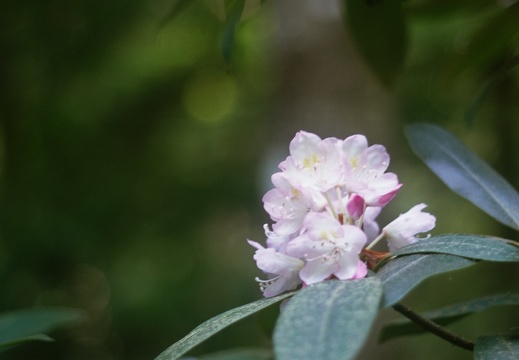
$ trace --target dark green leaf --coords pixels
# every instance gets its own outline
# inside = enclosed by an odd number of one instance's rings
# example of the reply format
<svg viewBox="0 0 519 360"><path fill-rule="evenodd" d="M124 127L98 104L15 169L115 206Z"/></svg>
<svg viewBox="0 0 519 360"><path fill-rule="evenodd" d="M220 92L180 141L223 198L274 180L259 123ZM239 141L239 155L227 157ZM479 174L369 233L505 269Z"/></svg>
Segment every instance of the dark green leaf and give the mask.
<svg viewBox="0 0 519 360"><path fill-rule="evenodd" d="M60 327L73 325L79 323L83 318L83 313L78 310L73 309L55 308L42 308L40 309L30 309L0 314L0 347L5 347L24 342L34 340L50 340L43 334Z"/></svg>
<svg viewBox="0 0 519 360"><path fill-rule="evenodd" d="M364 343L380 307L382 288L380 281L375 277L346 281L339 281L331 280L309 286L303 289L292 298L283 309L277 323L274 334L274 349L277 360L294 359L317 359L321 360L352 359Z"/></svg>
<svg viewBox="0 0 519 360"><path fill-rule="evenodd" d="M474 354L475 360L515 360L519 359L519 336L495 335L497 336L491 336L479 337L475 343Z"/></svg>
<svg viewBox="0 0 519 360"><path fill-rule="evenodd" d="M440 325L444 326L454 322L468 315L479 312L491 307L507 305L519 305L519 291L514 291L501 294L496 294L455 304L419 314L422 316L435 322ZM391 323L382 330L380 337L381 342L402 336L419 335L427 331L408 320L403 320Z"/></svg>
<svg viewBox="0 0 519 360"><path fill-rule="evenodd" d="M481 159L464 146L462 142L449 132L431 124L417 124L406 127L406 135L413 150L442 181L452 190L473 203L495 219L515 229L519 229L519 195L511 185Z"/></svg>
<svg viewBox="0 0 519 360"><path fill-rule="evenodd" d="M234 44L234 39L235 35L236 27L240 20L244 9L245 0L225 0L225 6L226 16L225 20L223 33L222 38L222 51L224 59L227 65L230 66L231 62L231 55Z"/></svg>
<svg viewBox="0 0 519 360"><path fill-rule="evenodd" d="M29 336L15 339L15 340L9 342L5 342L0 344L0 352L14 346L23 344L23 343L35 341L41 341L50 342L54 341L52 338L47 335L43 334L36 334Z"/></svg>
<svg viewBox="0 0 519 360"><path fill-rule="evenodd" d="M383 283L384 289L384 299L383 304L386 308L399 301L410 291L423 280L431 276L441 273L466 267L474 264L474 261L461 257L443 254L428 254L426 255L416 254L396 258L390 261L378 271L377 275Z"/></svg>
<svg viewBox="0 0 519 360"><path fill-rule="evenodd" d="M477 113L483 103L488 97L503 78L515 67L519 65L519 56L515 56L508 61L499 69L492 74L473 101L469 105L465 114L465 122L467 126L471 126L473 123Z"/></svg>
<svg viewBox="0 0 519 360"><path fill-rule="evenodd" d="M380 268L390 259L396 256L407 255L421 253L440 253L460 256L473 259L501 262L519 262L519 247L511 241L495 237L463 234L445 234L424 239L399 249L384 259L378 264L376 269Z"/></svg>
<svg viewBox="0 0 519 360"><path fill-rule="evenodd" d="M172 345L162 352L156 359L159 360L170 360L177 359L197 345L228 326L240 320L261 310L266 307L276 303L293 295L295 292L289 292L275 297L262 299L227 311L208 320L203 323L190 332L187 336Z"/></svg>
<svg viewBox="0 0 519 360"><path fill-rule="evenodd" d="M168 22L173 20L174 19L191 5L192 5L197 1L195 0L177 0L172 6L162 20L160 26L158 27L162 27L165 26Z"/></svg>
<svg viewBox="0 0 519 360"><path fill-rule="evenodd" d="M406 26L401 1L397 0L345 0L346 23L357 48L368 65L386 86L392 85L395 81L396 77L403 67L406 51Z"/></svg>
<svg viewBox="0 0 519 360"><path fill-rule="evenodd" d="M519 31L519 26L517 26L517 21L519 14L519 3L517 3L505 8L500 8L498 12L473 33L467 41L468 45L463 51L454 52L455 56L452 60L450 67L450 74L451 76L470 69L486 69L486 66L495 62L508 52L513 38Z"/></svg>

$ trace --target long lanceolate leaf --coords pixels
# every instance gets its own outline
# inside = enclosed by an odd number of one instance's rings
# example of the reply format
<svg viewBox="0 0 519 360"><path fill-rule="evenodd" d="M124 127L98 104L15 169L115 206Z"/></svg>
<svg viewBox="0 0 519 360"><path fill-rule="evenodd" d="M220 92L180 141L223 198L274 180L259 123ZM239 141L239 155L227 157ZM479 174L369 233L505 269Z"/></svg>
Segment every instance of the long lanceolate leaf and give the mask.
<svg viewBox="0 0 519 360"><path fill-rule="evenodd" d="M225 7L226 15L223 33L222 36L222 49L223 57L228 67L231 63L231 56L232 50L234 46L234 40L236 28L241 18L244 8L245 0L225 0Z"/></svg>
<svg viewBox="0 0 519 360"><path fill-rule="evenodd" d="M8 313L0 314L0 351L8 347L30 341L52 341L52 339L44 334L60 327L69 326L77 324L84 319L84 314L80 310L63 308L38 308L21 310Z"/></svg>
<svg viewBox="0 0 519 360"><path fill-rule="evenodd" d="M440 325L445 326L466 316L475 313L480 312L492 307L508 305L519 305L519 291L513 291L505 293L496 294L466 301L422 313L420 315ZM427 331L408 320L396 321L386 326L382 331L380 337L380 341L386 341L397 337L404 336L417 335L425 333Z"/></svg>
<svg viewBox="0 0 519 360"><path fill-rule="evenodd" d="M188 351L218 332L224 328L271 305L276 303L293 295L295 293L291 292L274 297L262 299L225 312L210 319L198 326L186 336L162 352L155 360L172 360L177 359Z"/></svg>
<svg viewBox="0 0 519 360"><path fill-rule="evenodd" d="M383 284L384 290L384 298L383 305L386 307L390 306L401 300L410 291L423 280L431 276L441 273L466 267L476 263L473 261L464 257L442 254L415 254L393 259L380 269L377 274Z"/></svg>
<svg viewBox="0 0 519 360"><path fill-rule="evenodd" d="M519 193L503 178L481 159L464 146L462 142L449 132L431 124L417 124L406 127L406 135L413 150L442 181L455 192L473 203L495 219L506 225L519 230Z"/></svg>
<svg viewBox="0 0 519 360"><path fill-rule="evenodd" d="M346 23L357 48L367 64L386 86L392 86L398 74L402 69L404 64L407 46L407 35L405 17L401 1L397 0L369 1L365 0L343 0L346 13Z"/></svg>
<svg viewBox="0 0 519 360"><path fill-rule="evenodd" d="M394 257L413 254L424 253L440 253L460 256L473 259L501 262L519 262L519 246L508 240L495 237L464 234L446 234L435 236L422 240L399 249L380 262L377 266L375 270L381 267Z"/></svg>
<svg viewBox="0 0 519 360"><path fill-rule="evenodd" d="M281 313L274 332L274 348L277 360L306 359L333 360L339 359L345 360L354 358L364 342L371 328L373 321L379 310L382 293L382 285L377 277L371 277L365 279L346 281L336 281L332 280L312 285L303 289L290 300Z"/></svg>

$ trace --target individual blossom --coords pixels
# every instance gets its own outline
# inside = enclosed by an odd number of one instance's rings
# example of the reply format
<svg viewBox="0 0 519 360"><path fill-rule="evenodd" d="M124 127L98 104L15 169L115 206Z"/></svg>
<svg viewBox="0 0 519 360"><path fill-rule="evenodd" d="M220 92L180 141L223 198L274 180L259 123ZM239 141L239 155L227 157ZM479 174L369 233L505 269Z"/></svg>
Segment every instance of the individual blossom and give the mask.
<svg viewBox="0 0 519 360"><path fill-rule="evenodd" d="M257 249L254 256L254 260L256 260L258 268L265 272L268 276L267 280L256 279L260 286L262 292L265 297L271 297L279 294L285 291L295 289L301 282L299 276L299 272L304 265L304 261L284 254L277 251L273 248L265 248L255 241L248 240L249 244Z"/></svg>
<svg viewBox="0 0 519 360"><path fill-rule="evenodd" d="M279 234L286 235L294 233L300 229L304 218L309 211L312 205L311 199L308 198L307 194L298 189L291 184L286 176L282 173L277 173L272 176L272 181L275 186L275 188L267 192L263 197L264 207L267 212L270 216L272 220L276 222L273 226L274 231Z"/></svg>
<svg viewBox="0 0 519 360"><path fill-rule="evenodd" d="M434 228L436 219L433 215L421 211L427 206L423 203L415 206L407 212L403 214L383 228L383 233L387 240L390 253L402 247L420 240L421 239L415 236L420 233L428 232Z"/></svg>
<svg viewBox="0 0 519 360"><path fill-rule="evenodd" d="M366 242L366 236L361 229L352 225L343 225L327 213L309 213L305 219L304 225L306 232L287 243L287 253L292 256L304 259L306 263L300 272L300 277L307 285L322 281L333 276L341 280L365 277L367 272L365 264L359 260L359 255Z"/></svg>
<svg viewBox="0 0 519 360"><path fill-rule="evenodd" d="M324 200L321 194L334 187L339 183L342 174L339 153L335 145L335 140L330 138L323 140L316 135L308 132L300 131L296 135L290 144L290 155L280 166L284 173L293 183L297 184L306 191L314 196L314 200L317 204Z"/></svg>
<svg viewBox="0 0 519 360"><path fill-rule="evenodd" d="M344 171L343 182L346 189L349 193L356 193L361 195L368 206L384 206L395 196L401 186L398 182L397 176L392 173L385 173L389 164L389 156L382 145L373 145L368 147L368 143L366 137L362 135L354 135L347 138L340 144L342 163Z"/></svg>

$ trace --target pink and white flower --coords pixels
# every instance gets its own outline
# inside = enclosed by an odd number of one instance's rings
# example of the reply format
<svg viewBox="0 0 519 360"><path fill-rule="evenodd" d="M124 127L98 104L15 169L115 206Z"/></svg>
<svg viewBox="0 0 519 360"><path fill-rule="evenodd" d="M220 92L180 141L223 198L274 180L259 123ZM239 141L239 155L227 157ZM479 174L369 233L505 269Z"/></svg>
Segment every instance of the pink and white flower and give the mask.
<svg viewBox="0 0 519 360"><path fill-rule="evenodd" d="M402 247L418 241L417 234L426 232L432 230L435 226L435 222L436 218L432 215L421 211L427 206L423 203L415 206L407 212L403 214L383 228L383 232L387 240L390 253Z"/></svg>
<svg viewBox="0 0 519 360"><path fill-rule="evenodd" d="M271 297L279 294L285 291L295 289L301 282L299 276L299 272L304 265L304 261L289 256L279 252L272 248L265 248L256 242L248 240L249 244L257 249L254 256L254 260L256 260L258 268L265 272L270 277L266 280L256 279L265 297Z"/></svg>
<svg viewBox="0 0 519 360"><path fill-rule="evenodd" d="M302 131L299 131L290 144L290 156L279 166L292 182L298 185L310 193L323 193L332 188L338 185L342 175L338 152L334 140L330 139L321 140L317 135ZM317 196L317 201L323 197Z"/></svg>
<svg viewBox="0 0 519 360"><path fill-rule="evenodd" d="M366 242L366 236L361 229L352 225L343 225L327 213L309 213L305 219L306 232L288 243L287 248L287 253L292 256L304 259L306 263L300 273L300 277L306 284L310 284L322 281L333 275L341 280L345 280L365 276L367 271L365 265L360 264L359 255Z"/></svg>
<svg viewBox="0 0 519 360"><path fill-rule="evenodd" d="M272 182L276 187L265 194L263 198L264 208L270 216L272 220L276 222L273 226L274 231L279 234L286 235L294 233L300 229L304 218L309 211L312 205L311 199L308 198L307 194L297 188L291 184L286 176L282 173L277 173L272 176Z"/></svg>
<svg viewBox="0 0 519 360"><path fill-rule="evenodd" d="M362 195L367 205L372 206L384 206L394 197L401 186L398 182L397 176L392 173L384 173L389 165L389 156L382 145L373 145L368 147L368 143L366 137L362 135L355 135L347 138L341 143L341 155L344 172L343 182L345 187L348 192Z"/></svg>
<svg viewBox="0 0 519 360"><path fill-rule="evenodd" d="M381 210L397 193L401 186L395 174L386 171L389 164L389 156L382 145L369 145L364 135L355 135L342 140L335 138L322 139L315 134L299 131L290 144L290 154L279 166L281 171L272 176L273 189L263 196L264 207L273 221L272 230L265 224L266 248L250 239L249 244L256 248L254 258L259 268L267 274L267 281L256 278L264 295L270 297L295 288L300 284L308 285L332 278L344 280L361 278L367 276L367 264L374 266L386 253L370 250L381 240L386 238L391 251L420 239L415 235L431 230L435 225L435 217L421 211L426 205L419 204L386 226L381 233L376 218ZM359 260L362 252L364 261Z"/></svg>

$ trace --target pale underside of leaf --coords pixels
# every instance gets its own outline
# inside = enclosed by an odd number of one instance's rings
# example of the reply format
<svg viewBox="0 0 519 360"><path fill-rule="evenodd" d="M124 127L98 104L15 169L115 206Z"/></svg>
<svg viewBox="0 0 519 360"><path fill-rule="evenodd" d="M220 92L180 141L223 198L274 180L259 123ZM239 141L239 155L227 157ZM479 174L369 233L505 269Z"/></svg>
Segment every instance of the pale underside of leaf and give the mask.
<svg viewBox="0 0 519 360"><path fill-rule="evenodd" d="M471 151L459 140L453 135L447 131L431 124L417 124L406 127L406 135L413 150L442 181L453 191L470 201L491 216L502 223L515 229L519 229L519 195L513 187L493 169Z"/></svg>
<svg viewBox="0 0 519 360"><path fill-rule="evenodd" d="M387 262L396 257L406 255L424 253L437 253L455 255L472 259L501 262L519 262L519 244L512 241L496 237L465 234L445 234L423 239L417 242L401 248L389 255L377 264L376 271L387 263Z"/></svg>
<svg viewBox="0 0 519 360"><path fill-rule="evenodd" d="M312 285L302 290L291 299L284 308L276 325L274 336L275 353L278 360L295 359L318 359L323 360L352 359L362 346L369 332L380 307L380 302L382 294L382 287L378 278L373 277L363 279L342 281L332 280Z"/></svg>

